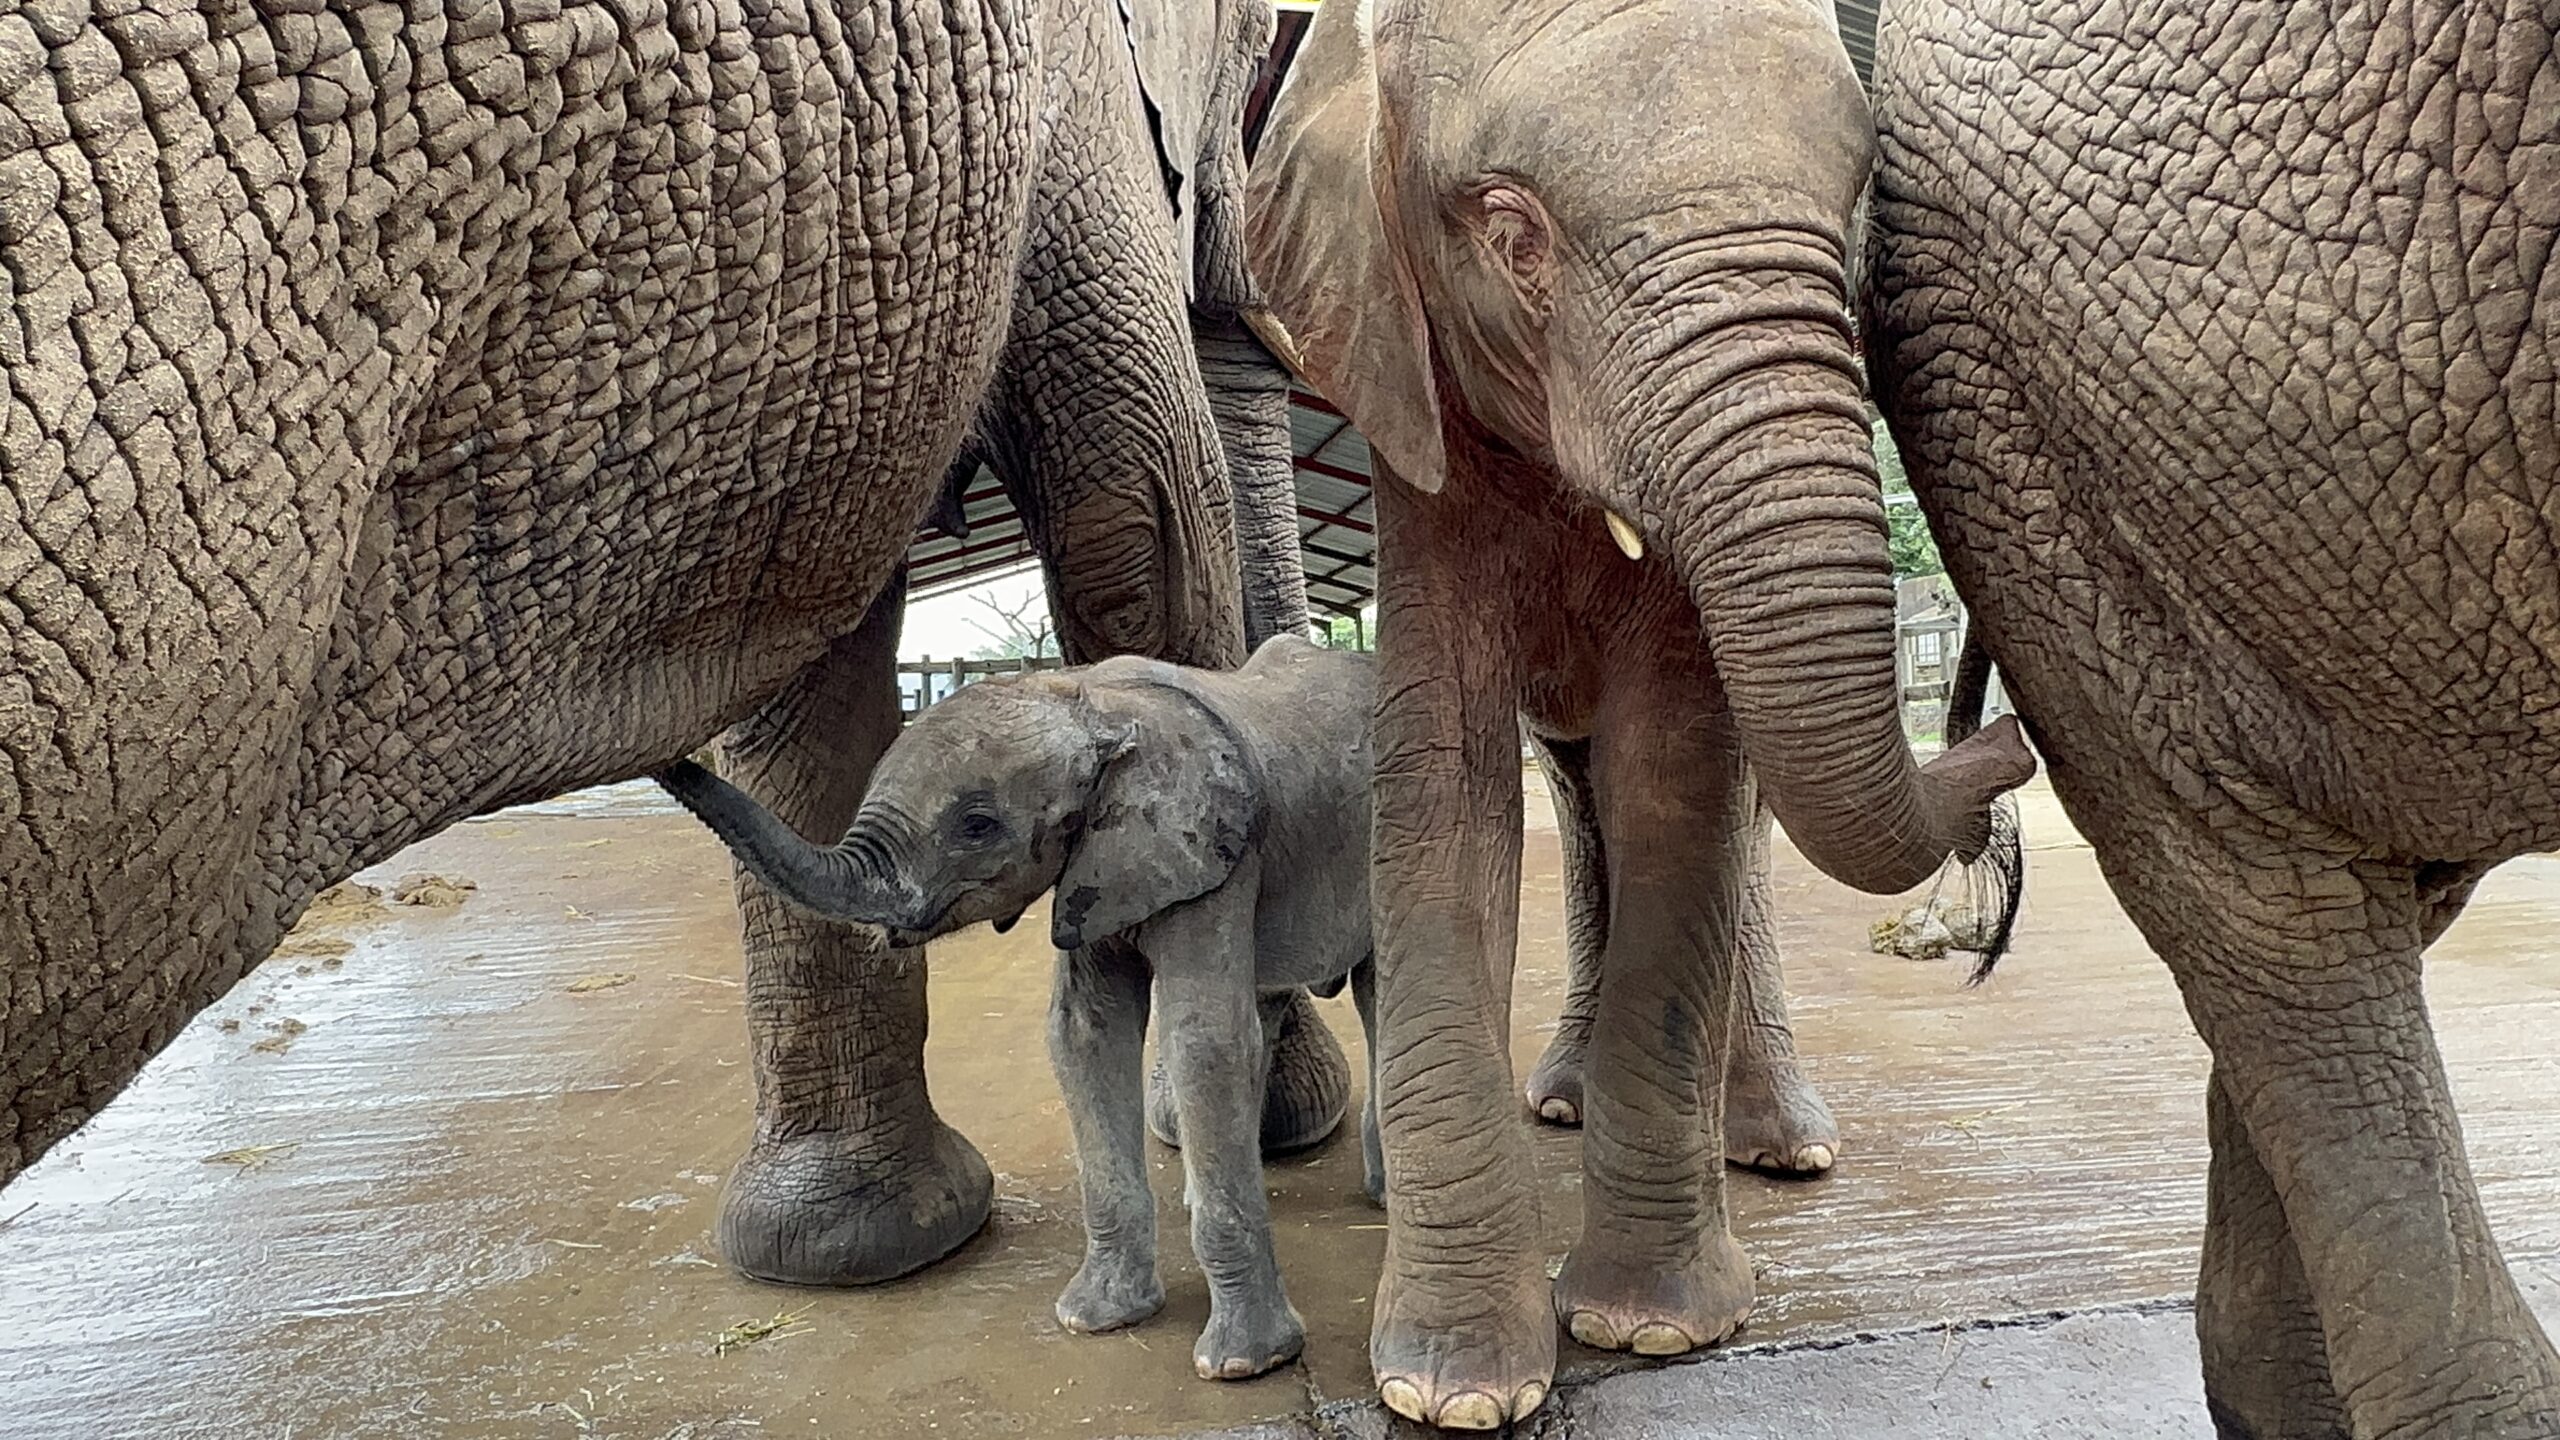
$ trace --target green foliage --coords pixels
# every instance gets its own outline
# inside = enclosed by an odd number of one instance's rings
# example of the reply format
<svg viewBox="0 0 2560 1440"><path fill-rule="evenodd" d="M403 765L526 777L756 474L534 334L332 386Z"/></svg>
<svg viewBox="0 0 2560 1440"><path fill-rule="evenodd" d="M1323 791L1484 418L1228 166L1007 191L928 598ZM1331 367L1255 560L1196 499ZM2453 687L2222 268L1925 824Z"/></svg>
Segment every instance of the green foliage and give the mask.
<svg viewBox="0 0 2560 1440"><path fill-rule="evenodd" d="M1911 494L1907 473L1896 447L1881 418L1872 424L1872 444L1886 502L1890 551L1896 579L1944 573L1944 567L1924 515Z"/></svg>
<svg viewBox="0 0 2560 1440"><path fill-rule="evenodd" d="M1363 649L1365 638L1363 628L1348 617L1333 616L1321 619L1326 629L1322 641L1328 648L1343 649Z"/></svg>

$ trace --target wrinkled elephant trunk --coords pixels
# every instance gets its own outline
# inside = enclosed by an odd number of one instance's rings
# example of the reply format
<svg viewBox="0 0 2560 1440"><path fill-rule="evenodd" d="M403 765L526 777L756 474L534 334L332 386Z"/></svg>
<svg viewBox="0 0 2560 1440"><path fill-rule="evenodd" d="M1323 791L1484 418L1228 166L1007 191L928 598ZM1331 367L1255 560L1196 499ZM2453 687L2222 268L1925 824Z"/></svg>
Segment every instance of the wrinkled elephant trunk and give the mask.
<svg viewBox="0 0 2560 1440"><path fill-rule="evenodd" d="M912 898L893 882L894 871L883 848L858 819L841 843L830 848L809 842L741 790L691 760L679 761L656 774L655 780L714 832L756 879L794 903L828 918L913 931L924 927L912 913Z"/></svg>
<svg viewBox="0 0 2560 1440"><path fill-rule="evenodd" d="M1647 528L1665 532L1695 602L1749 758L1776 815L1805 854L1835 879L1875 894L1916 886L1953 853L1971 859L1989 839L1989 801L2033 775L2033 762L2013 724L1995 727L1922 769L1914 761L1901 726L1895 657L1895 588L1862 388L1843 306L1844 278L1836 251L1792 237L1716 254L1710 270L1618 340L1618 360L1643 382L1622 387L1626 408L1610 422L1626 447L1624 470Z"/></svg>
<svg viewBox="0 0 2560 1440"><path fill-rule="evenodd" d="M1239 317L1229 314L1194 320L1200 367L1228 465L1234 502L1247 653L1277 634L1307 635L1310 624L1289 425L1288 372Z"/></svg>

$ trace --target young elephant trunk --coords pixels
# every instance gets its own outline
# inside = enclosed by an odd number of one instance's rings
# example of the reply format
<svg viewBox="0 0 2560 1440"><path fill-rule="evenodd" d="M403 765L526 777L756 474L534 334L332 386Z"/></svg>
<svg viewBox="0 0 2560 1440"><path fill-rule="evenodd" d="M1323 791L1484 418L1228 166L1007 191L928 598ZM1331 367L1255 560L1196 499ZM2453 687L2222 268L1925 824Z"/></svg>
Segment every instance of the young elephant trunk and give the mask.
<svg viewBox="0 0 2560 1440"><path fill-rule="evenodd" d="M1990 838L1989 802L2033 775L2033 761L2013 723L1996 726L1920 769L1902 732L1895 660L1895 590L1867 417L1841 296L1845 285L1836 249L1790 238L1716 256L1716 266L1619 343L1623 363L1646 380L1614 423L1628 448L1626 467L1648 522L1669 531L1749 757L1773 809L1795 843L1833 878L1875 894L1914 887L1953 854L1971 860Z"/></svg>
<svg viewBox="0 0 2560 1440"><path fill-rule="evenodd" d="M655 780L712 830L756 879L796 904L831 919L911 929L905 892L891 881L892 869L878 847L857 826L836 847L822 847L806 840L738 788L688 758L657 772Z"/></svg>

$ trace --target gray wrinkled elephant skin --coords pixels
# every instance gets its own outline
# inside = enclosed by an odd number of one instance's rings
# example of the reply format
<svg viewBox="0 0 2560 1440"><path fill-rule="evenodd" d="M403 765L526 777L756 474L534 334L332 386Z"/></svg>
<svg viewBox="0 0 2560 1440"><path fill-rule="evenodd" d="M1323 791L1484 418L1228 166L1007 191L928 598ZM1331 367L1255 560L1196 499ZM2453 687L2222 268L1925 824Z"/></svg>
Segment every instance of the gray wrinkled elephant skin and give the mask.
<svg viewBox="0 0 2560 1440"><path fill-rule="evenodd" d="M1880 148L1871 350L1881 398L1979 639L2050 763L2053 786L2130 916L2171 970L2213 1061L2205 1107L2212 1153L2196 1313L2208 1406L2224 1436L2515 1439L2560 1435L2560 1359L2519 1293L2485 1217L2427 1009L2422 959L2492 865L2560 840L2560 270L2560 5L2548 0L2332 0L2280 5L2082 0L1906 0L1886 8L1876 67Z"/></svg>
<svg viewBox="0 0 2560 1440"><path fill-rule="evenodd" d="M1255 298L1242 263L1240 109L1272 24L1260 0L1132 0L1131 12L1062 0L761 0L743 7L428 0L399 7L151 1L0 13L0 367L0 1123L0 1179L94 1113L180 1025L260 959L325 886L471 814L642 773L724 731L722 770L794 823L840 828L889 732L897 565L964 438L1007 481L1048 574L1071 652L1233 665L1245 657L1230 466L1286 464L1269 359L1233 343ZM718 1239L731 1263L765 1278L834 1283L887 1279L947 1253L984 1223L986 1165L934 1112L924 1087L921 968L868 927L826 927L741 882L758 1107L753 1137L724 1198ZM1258 598L1266 625L1304 602L1281 590Z"/></svg>

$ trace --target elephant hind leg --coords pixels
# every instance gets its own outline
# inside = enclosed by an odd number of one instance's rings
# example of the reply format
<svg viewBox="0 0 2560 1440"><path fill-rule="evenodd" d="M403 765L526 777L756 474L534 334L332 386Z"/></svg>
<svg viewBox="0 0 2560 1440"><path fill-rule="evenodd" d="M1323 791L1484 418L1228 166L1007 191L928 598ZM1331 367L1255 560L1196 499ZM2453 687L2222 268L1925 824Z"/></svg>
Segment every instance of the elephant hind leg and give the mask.
<svg viewBox="0 0 2560 1440"><path fill-rule="evenodd" d="M1754 819L1754 843L1737 929L1738 995L1725 1101L1725 1156L1732 1164L1786 1176L1828 1172L1841 1152L1837 1122L1800 1065L1788 1014L1769 876L1770 813L1760 805ZM1530 1074L1526 1088L1529 1107L1543 1122L1563 1126L1580 1125L1585 1103L1585 1075L1608 935L1608 858L1590 793L1589 742L1533 736L1531 747L1548 785L1557 817L1562 858L1568 981L1555 1035Z"/></svg>
<svg viewBox="0 0 2560 1440"><path fill-rule="evenodd" d="M1585 1098L1585 1071L1592 1026L1599 999L1602 956L1608 942L1607 859L1590 793L1589 741L1552 739L1531 733L1531 750L1546 781L1558 824L1568 970L1567 991L1554 1036L1527 1079L1526 1094L1530 1109L1544 1122L1567 1127L1580 1125Z"/></svg>
<svg viewBox="0 0 2560 1440"><path fill-rule="evenodd" d="M2347 1440L2350 1431L2330 1374L2326 1342L2285 1212L2224 1081L2218 1074L2208 1085L2208 1126L2213 1154L2207 1197L2207 1224L2197 1297L2197 1327L2211 1413L2218 1433L2230 1440Z"/></svg>
<svg viewBox="0 0 2560 1440"><path fill-rule="evenodd" d="M787 903L741 871L735 883L744 925L747 1012L757 1091L754 1134L723 1195L717 1242L730 1263L753 1278L804 1284L866 1284L889 1280L939 1260L984 1227L992 1194L992 1174L971 1142L941 1121L928 1095L922 1054L927 1026L923 953L885 948L875 928L825 922ZM860 804L873 765L899 729L893 670L903 587L893 583L860 626L721 741L720 771L803 834L839 834Z"/></svg>
<svg viewBox="0 0 2560 1440"><path fill-rule="evenodd" d="M1752 822L1752 842L1736 936L1738 990L1725 1096L1724 1131L1726 1160L1736 1165L1782 1175L1815 1175L1830 1170L1840 1152L1839 1128L1831 1111L1804 1072L1797 1053L1788 1013L1770 875L1771 813L1758 804Z"/></svg>
<svg viewBox="0 0 2560 1440"><path fill-rule="evenodd" d="M2339 1435L2519 1440L2560 1435L2560 1359L2523 1302L2486 1223L2422 993L2420 952L2440 907L2413 867L2363 858L2351 845L2319 845L2317 832L2278 833L2230 808L2207 820L2152 784L2081 788L2074 773L2058 768L2055 780L2087 827L2116 894L2173 973L2214 1060L2213 1187L2198 1313L2208 1403L2226 1435L2294 1440Z"/></svg>
<svg viewBox="0 0 2560 1440"><path fill-rule="evenodd" d="M1309 1149L1332 1137L1348 1110L1351 1072L1346 1054L1305 990L1291 990L1285 998L1264 1003L1264 1019L1269 1058L1260 1129L1262 1153L1271 1157ZM1180 1146L1178 1105L1171 1073L1160 1049L1149 1075L1145 1102L1149 1132L1167 1146Z"/></svg>

